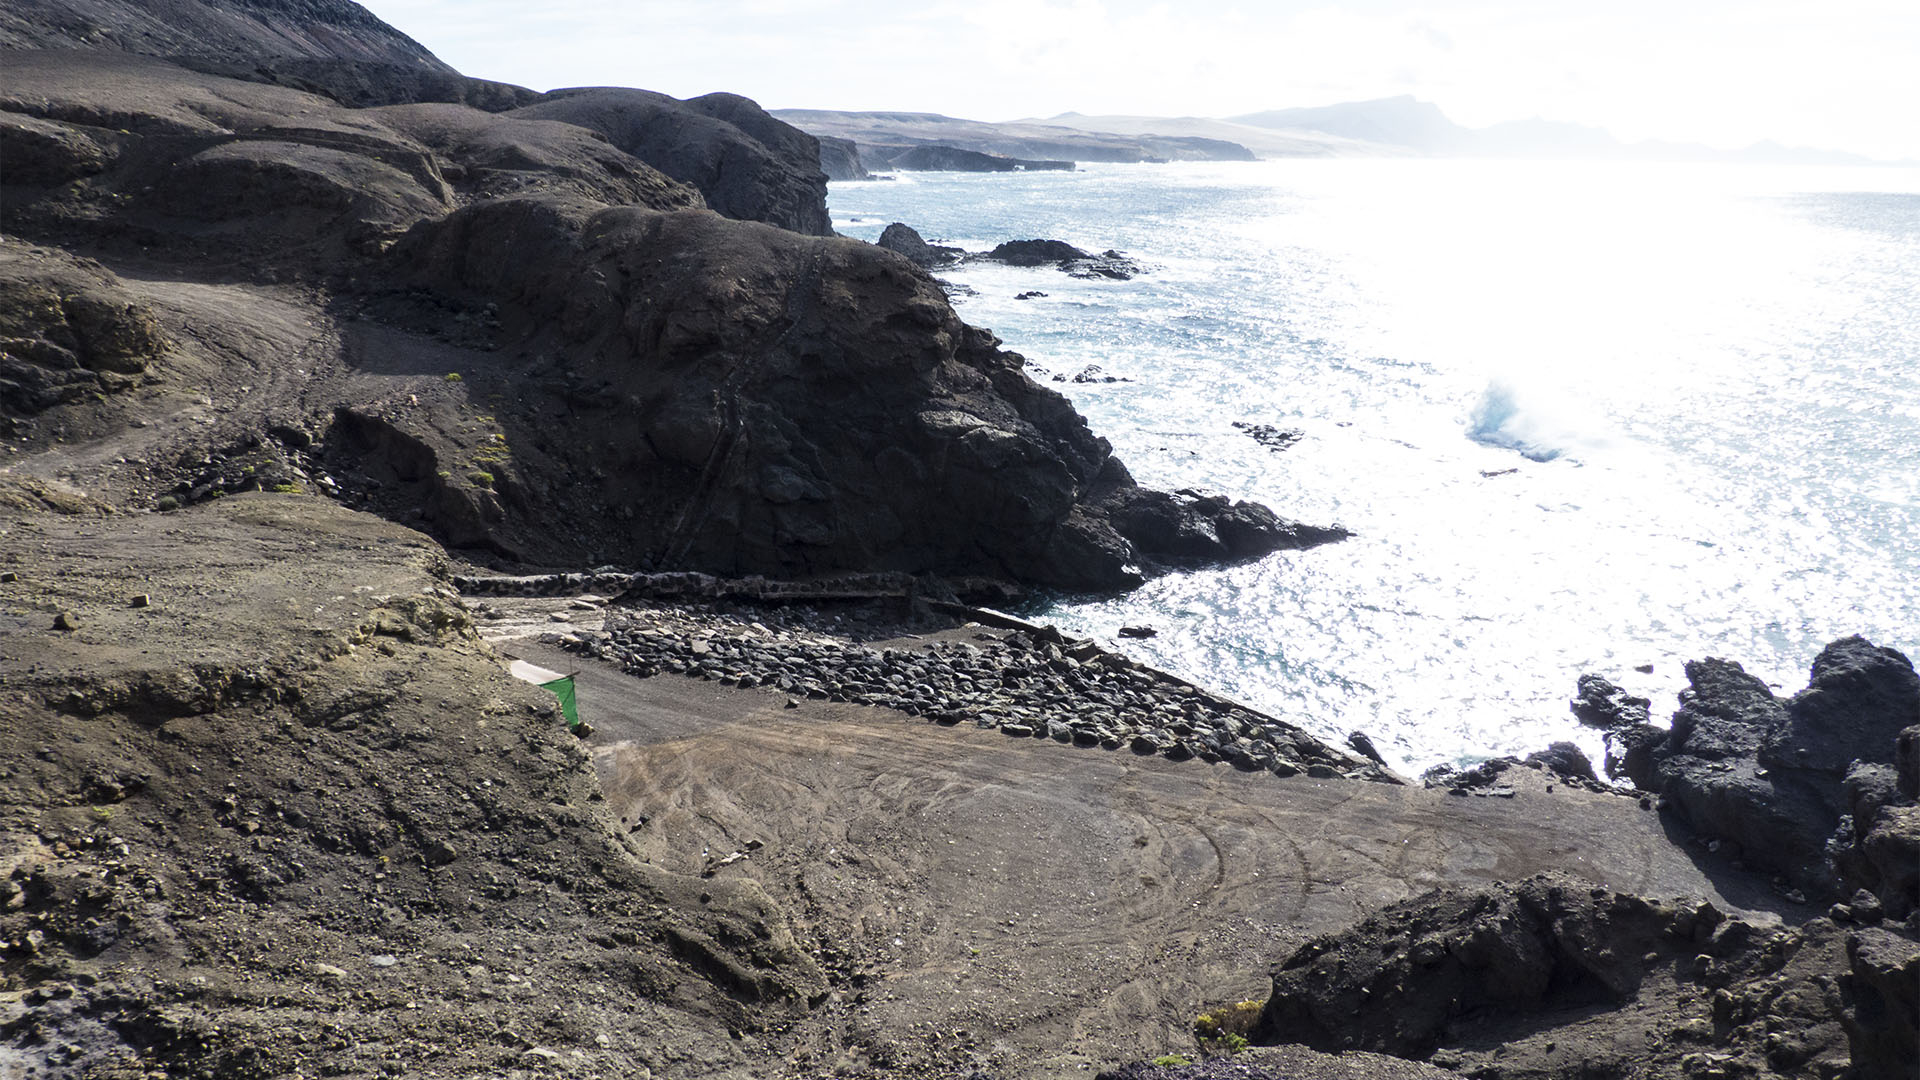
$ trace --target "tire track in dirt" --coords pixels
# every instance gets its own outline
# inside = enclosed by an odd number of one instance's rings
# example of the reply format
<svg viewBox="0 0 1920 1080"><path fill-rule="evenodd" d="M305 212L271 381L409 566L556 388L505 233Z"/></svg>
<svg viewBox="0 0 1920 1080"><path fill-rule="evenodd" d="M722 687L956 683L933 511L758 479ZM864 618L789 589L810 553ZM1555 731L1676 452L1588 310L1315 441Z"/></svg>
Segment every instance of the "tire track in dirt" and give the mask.
<svg viewBox="0 0 1920 1080"><path fill-rule="evenodd" d="M687 867L705 851L722 857L750 838L766 845L715 873L750 877L807 924L801 930L864 979L844 985L811 1021L821 1043L1029 1076L1084 1076L1081 1065L1152 1055L1181 1044L1194 1012L1221 1001L1263 994L1266 967L1299 941L1438 884L1474 884L1563 868L1648 896L1708 895L1733 908L1634 802L1616 797L1524 790L1512 800L1465 800L1409 787L1269 776L926 724L885 710L812 701L784 710L781 696L683 679L636 680L592 664L579 677L582 708L590 711L604 787L617 815L651 819L634 837L653 858Z"/></svg>

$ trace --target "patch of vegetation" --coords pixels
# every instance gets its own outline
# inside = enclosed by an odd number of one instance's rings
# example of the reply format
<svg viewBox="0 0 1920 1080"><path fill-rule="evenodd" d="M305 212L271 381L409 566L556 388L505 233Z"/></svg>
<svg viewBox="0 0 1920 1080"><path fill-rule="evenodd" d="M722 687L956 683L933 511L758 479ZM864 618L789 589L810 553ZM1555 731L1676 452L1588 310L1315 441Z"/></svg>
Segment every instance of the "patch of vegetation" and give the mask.
<svg viewBox="0 0 1920 1080"><path fill-rule="evenodd" d="M444 377L445 381L451 383L461 382L463 378L461 374L457 372L448 372Z"/></svg>
<svg viewBox="0 0 1920 1080"><path fill-rule="evenodd" d="M173 495L164 495L155 500L154 509L160 512L168 512L178 510L181 505L180 499Z"/></svg>
<svg viewBox="0 0 1920 1080"><path fill-rule="evenodd" d="M301 484L293 483L280 483L269 486L268 490L275 493L290 494L297 494L304 493L304 489Z"/></svg>
<svg viewBox="0 0 1920 1080"><path fill-rule="evenodd" d="M1178 1054L1168 1054L1153 1059L1149 1062L1154 1066L1163 1068L1185 1066L1191 1064L1190 1059Z"/></svg>
<svg viewBox="0 0 1920 1080"><path fill-rule="evenodd" d="M1246 1000L1231 1005L1227 1005L1199 1015L1194 1021L1193 1032L1203 1054L1213 1056L1239 1053L1250 1046L1249 1035L1257 1022L1265 1003L1261 1000Z"/></svg>
<svg viewBox="0 0 1920 1080"><path fill-rule="evenodd" d="M477 486L491 489L496 479L492 473L484 471L476 471L468 474L468 479Z"/></svg>

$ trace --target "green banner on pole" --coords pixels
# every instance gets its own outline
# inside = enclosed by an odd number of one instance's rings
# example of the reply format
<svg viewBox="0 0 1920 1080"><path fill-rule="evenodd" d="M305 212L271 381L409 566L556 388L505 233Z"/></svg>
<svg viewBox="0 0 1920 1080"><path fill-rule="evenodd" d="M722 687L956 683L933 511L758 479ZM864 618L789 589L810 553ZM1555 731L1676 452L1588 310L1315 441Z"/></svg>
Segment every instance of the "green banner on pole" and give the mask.
<svg viewBox="0 0 1920 1080"><path fill-rule="evenodd" d="M577 728L581 722L577 712L575 696L575 685L572 677L568 676L557 680L540 684L556 696L570 729Z"/></svg>

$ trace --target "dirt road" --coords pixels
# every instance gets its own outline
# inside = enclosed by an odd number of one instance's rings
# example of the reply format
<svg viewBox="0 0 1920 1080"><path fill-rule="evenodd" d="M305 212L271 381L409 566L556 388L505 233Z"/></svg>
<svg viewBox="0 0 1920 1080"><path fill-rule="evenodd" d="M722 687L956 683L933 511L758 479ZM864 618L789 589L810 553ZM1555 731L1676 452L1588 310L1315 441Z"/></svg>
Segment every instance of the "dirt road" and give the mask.
<svg viewBox="0 0 1920 1080"><path fill-rule="evenodd" d="M1350 781L1275 778L1234 769L938 726L884 710L806 700L788 709L784 695L666 676L640 681L593 661L521 641L510 648L541 664L579 672L581 706L598 730L590 742L610 802L649 859L673 871L753 878L788 909L802 935L823 942L822 960L851 980L817 1016L819 1065L972 1066L1007 1076L1079 1076L1111 1062L1188 1048L1191 1016L1213 1003L1264 994L1268 965L1309 936L1343 927L1363 913L1435 886L1512 880L1556 868L1650 897L1705 896L1733 910L1764 898L1724 895L1634 800L1524 783L1513 799L1484 799Z"/></svg>

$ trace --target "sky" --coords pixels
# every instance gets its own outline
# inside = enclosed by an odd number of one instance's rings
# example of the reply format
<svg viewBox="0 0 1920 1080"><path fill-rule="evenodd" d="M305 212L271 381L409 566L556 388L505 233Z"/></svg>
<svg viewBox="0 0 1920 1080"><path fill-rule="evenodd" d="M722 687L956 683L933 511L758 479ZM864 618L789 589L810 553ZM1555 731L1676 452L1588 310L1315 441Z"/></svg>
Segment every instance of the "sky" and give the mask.
<svg viewBox="0 0 1920 1080"><path fill-rule="evenodd" d="M545 89L583 85L635 85L683 98L720 89L747 95L769 108L917 111L996 121L1063 113L1227 117L1256 111L1412 94L1471 127L1534 117L1604 127L1623 140L1663 139L1734 148L1765 140L1889 159L1920 159L1920 0L1359 0L1337 3L1290 0L920 0L543 0L362 0L370 9L467 74Z"/></svg>

